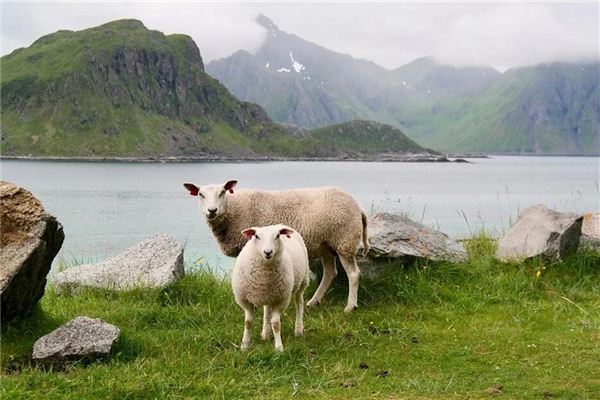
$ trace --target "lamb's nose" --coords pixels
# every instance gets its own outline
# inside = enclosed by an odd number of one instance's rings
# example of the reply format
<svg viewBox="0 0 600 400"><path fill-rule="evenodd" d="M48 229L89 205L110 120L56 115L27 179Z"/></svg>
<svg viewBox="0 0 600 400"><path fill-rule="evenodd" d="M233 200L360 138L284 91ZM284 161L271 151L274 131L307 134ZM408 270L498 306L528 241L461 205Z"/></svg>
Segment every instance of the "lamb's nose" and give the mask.
<svg viewBox="0 0 600 400"><path fill-rule="evenodd" d="M274 250L263 250L264 254L268 257L272 255L273 251Z"/></svg>
<svg viewBox="0 0 600 400"><path fill-rule="evenodd" d="M209 213L213 214L217 212L217 208L209 208L208 211Z"/></svg>

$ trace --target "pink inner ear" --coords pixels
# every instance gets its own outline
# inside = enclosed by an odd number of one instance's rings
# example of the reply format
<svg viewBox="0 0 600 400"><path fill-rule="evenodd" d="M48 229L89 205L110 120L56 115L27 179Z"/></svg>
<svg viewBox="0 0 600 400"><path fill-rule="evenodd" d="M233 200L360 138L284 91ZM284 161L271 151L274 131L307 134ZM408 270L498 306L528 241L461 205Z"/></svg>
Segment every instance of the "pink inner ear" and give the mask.
<svg viewBox="0 0 600 400"><path fill-rule="evenodd" d="M252 229L247 229L242 232L245 237L249 239L254 235L255 235L255 231Z"/></svg>
<svg viewBox="0 0 600 400"><path fill-rule="evenodd" d="M237 185L237 181L229 181L225 184L224 188L230 192L232 194L234 193L233 188Z"/></svg>
<svg viewBox="0 0 600 400"><path fill-rule="evenodd" d="M288 237L289 238L291 238L291 235L293 231L283 228L285 229L281 229L279 233Z"/></svg>
<svg viewBox="0 0 600 400"><path fill-rule="evenodd" d="M188 190L192 196L197 196L199 192L199 188L196 186L192 184L184 184L184 185Z"/></svg>

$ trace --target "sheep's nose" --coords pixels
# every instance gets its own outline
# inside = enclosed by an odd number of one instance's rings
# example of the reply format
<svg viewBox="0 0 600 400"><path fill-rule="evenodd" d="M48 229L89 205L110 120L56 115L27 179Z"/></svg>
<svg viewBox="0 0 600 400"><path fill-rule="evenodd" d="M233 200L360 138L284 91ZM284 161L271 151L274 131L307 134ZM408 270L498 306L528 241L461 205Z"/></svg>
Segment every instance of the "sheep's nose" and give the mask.
<svg viewBox="0 0 600 400"><path fill-rule="evenodd" d="M274 250L263 250L263 251L265 255L265 256L270 257L272 255L273 251Z"/></svg>
<svg viewBox="0 0 600 400"><path fill-rule="evenodd" d="M208 211L209 213L213 214L217 212L217 208L209 208Z"/></svg>

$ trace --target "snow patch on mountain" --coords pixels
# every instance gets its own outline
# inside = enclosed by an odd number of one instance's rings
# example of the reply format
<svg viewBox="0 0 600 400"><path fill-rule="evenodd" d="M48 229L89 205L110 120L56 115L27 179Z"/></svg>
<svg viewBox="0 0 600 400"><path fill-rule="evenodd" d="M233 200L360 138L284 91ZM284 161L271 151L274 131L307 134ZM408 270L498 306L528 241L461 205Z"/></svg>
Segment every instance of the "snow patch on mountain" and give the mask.
<svg viewBox="0 0 600 400"><path fill-rule="evenodd" d="M278 68L277 72L291 72L291 70L284 67L283 67L279 69Z"/></svg>
<svg viewBox="0 0 600 400"><path fill-rule="evenodd" d="M304 65L295 60L293 56L293 52L291 51L290 50L289 55L292 62L292 65L294 69L297 73L301 73L302 71L306 69Z"/></svg>

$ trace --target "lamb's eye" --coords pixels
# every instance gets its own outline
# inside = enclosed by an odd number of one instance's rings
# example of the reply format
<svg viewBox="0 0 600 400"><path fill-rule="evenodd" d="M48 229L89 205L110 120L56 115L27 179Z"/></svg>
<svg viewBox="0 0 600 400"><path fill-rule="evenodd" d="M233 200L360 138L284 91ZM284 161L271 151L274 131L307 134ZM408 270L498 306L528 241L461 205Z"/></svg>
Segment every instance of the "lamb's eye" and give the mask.
<svg viewBox="0 0 600 400"><path fill-rule="evenodd" d="M279 239L280 238L280 234L277 234L275 238L275 239Z"/></svg>
<svg viewBox="0 0 600 400"><path fill-rule="evenodd" d="M200 196L201 198L205 198L205 196L201 193L199 191L198 196Z"/></svg>
<svg viewBox="0 0 600 400"><path fill-rule="evenodd" d="M219 194L219 197L223 196L223 195L227 192L223 191Z"/></svg>
<svg viewBox="0 0 600 400"><path fill-rule="evenodd" d="M260 237L257 235L255 235L255 238L258 240L260 240Z"/></svg>

